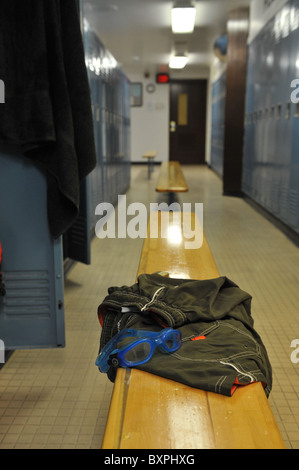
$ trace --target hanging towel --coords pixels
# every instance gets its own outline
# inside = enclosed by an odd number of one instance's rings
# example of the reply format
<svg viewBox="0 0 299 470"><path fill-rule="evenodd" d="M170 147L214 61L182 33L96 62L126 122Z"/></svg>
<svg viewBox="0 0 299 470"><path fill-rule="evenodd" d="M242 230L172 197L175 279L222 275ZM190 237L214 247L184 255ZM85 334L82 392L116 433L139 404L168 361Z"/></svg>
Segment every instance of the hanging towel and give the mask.
<svg viewBox="0 0 299 470"><path fill-rule="evenodd" d="M0 142L20 145L25 156L47 173L47 207L50 233L56 238L66 231L72 224L79 213L80 197L80 183L92 171L96 164L90 92L77 4L77 0L28 0L24 1L12 0L2 0L0 19L0 79L5 83L5 103L0 105Z"/></svg>

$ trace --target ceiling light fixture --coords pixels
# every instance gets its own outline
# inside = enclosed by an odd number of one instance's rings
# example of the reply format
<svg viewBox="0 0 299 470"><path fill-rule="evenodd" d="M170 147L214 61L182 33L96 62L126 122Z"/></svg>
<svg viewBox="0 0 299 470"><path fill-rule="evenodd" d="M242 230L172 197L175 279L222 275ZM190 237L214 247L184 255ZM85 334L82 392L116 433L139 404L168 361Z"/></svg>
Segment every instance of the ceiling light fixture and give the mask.
<svg viewBox="0 0 299 470"><path fill-rule="evenodd" d="M169 67L169 68L174 69L181 69L185 67L188 61L188 57L186 55L182 54L176 54L170 58Z"/></svg>
<svg viewBox="0 0 299 470"><path fill-rule="evenodd" d="M192 33L194 29L196 12L196 8L191 3L187 2L177 2L172 9L172 29L173 33Z"/></svg>

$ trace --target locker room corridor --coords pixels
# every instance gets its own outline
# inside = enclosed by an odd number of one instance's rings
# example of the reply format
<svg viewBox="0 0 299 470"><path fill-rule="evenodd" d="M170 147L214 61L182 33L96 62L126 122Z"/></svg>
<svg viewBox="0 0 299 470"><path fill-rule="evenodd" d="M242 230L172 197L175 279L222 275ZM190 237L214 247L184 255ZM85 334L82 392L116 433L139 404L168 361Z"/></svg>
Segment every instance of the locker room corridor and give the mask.
<svg viewBox="0 0 299 470"><path fill-rule="evenodd" d="M101 329L97 317L97 307L106 295L108 286L134 283L143 241L139 239L99 239L95 237L92 243L92 264L88 266L78 263L70 271L65 282L66 347L62 349L30 350L15 351L0 372L0 449L100 449L113 385L94 365L98 350ZM273 369L273 387L269 400L287 449L299 449L299 365L291 362L291 340L298 338L299 324L298 311L299 249L286 236L242 199L222 196L221 180L206 166L185 166L183 170L190 189L189 193L180 196L180 202L204 202L204 229L220 273L228 277L253 296L252 311L256 329L266 346ZM158 201L155 184L159 172L156 167L151 180L147 179L146 165L134 165L131 169L131 186L127 194L127 204L138 201L147 204Z"/></svg>
<svg viewBox="0 0 299 470"><path fill-rule="evenodd" d="M267 447L277 429L259 383L239 391L236 405L218 406L219 394L209 395L196 409L191 402L192 391L179 398L172 383L170 396L148 376L135 382L126 376L103 441L114 384L95 366L102 331L96 311L112 286L134 285L140 259L145 272L165 258L166 269L181 256L188 267L195 265L198 279L213 260L202 256L207 247L194 255L153 240L155 252L143 247L143 238L97 238L95 230L102 215L97 205L109 204L118 216L117 197L126 195L126 205L143 203L149 216L150 203L170 202L157 184L161 163L168 171L167 192L182 204L203 203L203 230L220 273L252 296L251 311L255 328L267 350L273 373L273 386L268 401L287 449L299 449L299 54L299 0L192 0L195 25L191 32L178 33L172 26L172 14L178 5L167 0L75 0L51 2L21 2L5 0L0 18L0 295L0 449L106 449L106 435L127 438L139 434L133 445L150 448L149 431L161 447L161 433L172 439L173 431L186 438L180 427L191 414L196 421L188 426L196 448L203 448L197 437L215 433L207 448L220 446L218 436L225 436L228 447ZM205 377L203 370L181 362L175 371L182 370ZM173 161L179 162L188 188L177 184L184 178L173 176ZM174 418L166 426L161 410L173 418L169 406L174 396ZM149 179L147 154L155 154L154 170ZM215 363L215 358L206 359L201 349L195 363ZM217 357L222 365L234 367L244 377L252 375L237 367ZM184 68L173 68L173 58L186 60ZM246 357L243 340L241 353L229 353L229 358ZM221 387L227 376L222 375L215 384ZM190 10L190 0L184 0L183 9ZM150 300L161 302L156 290ZM133 389L132 408L126 405ZM181 447L168 440L170 450ZM204 426L197 434L196 419ZM281 445L280 438L273 442L276 449ZM127 432L126 417L133 423ZM260 387L260 395L254 395L253 388ZM152 262L143 265L144 256ZM126 212L126 223L133 217ZM154 303L146 301L148 311ZM142 422L140 409L146 412Z"/></svg>

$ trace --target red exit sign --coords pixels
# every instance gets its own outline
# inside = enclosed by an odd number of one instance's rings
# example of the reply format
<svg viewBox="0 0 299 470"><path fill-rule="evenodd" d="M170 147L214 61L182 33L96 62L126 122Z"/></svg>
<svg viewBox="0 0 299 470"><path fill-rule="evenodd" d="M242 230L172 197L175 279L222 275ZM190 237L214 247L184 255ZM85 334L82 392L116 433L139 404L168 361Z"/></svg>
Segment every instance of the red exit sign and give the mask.
<svg viewBox="0 0 299 470"><path fill-rule="evenodd" d="M158 73L156 76L156 82L160 84L164 84L169 82L169 75L165 73Z"/></svg>

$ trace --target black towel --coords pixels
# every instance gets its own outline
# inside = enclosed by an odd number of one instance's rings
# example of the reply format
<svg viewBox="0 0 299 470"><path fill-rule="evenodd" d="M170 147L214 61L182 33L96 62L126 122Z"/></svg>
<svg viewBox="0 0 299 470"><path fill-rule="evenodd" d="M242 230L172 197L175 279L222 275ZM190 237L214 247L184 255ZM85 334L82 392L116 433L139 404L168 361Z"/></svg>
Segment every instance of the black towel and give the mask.
<svg viewBox="0 0 299 470"><path fill-rule="evenodd" d="M80 202L80 183L92 170L96 164L96 159L91 108L90 88L85 63L84 50L76 0L2 0L0 15L0 78L5 82L5 104L0 104L0 142L7 143L20 144L25 155L46 172L47 178L47 199L49 227L52 235L56 238L67 230L78 215Z"/></svg>

